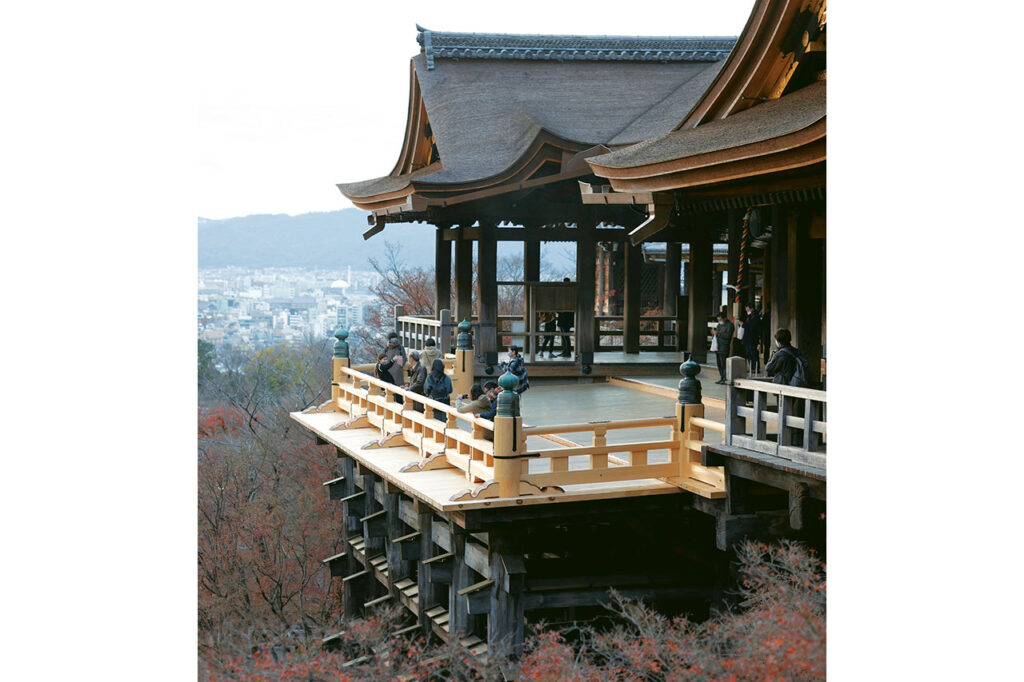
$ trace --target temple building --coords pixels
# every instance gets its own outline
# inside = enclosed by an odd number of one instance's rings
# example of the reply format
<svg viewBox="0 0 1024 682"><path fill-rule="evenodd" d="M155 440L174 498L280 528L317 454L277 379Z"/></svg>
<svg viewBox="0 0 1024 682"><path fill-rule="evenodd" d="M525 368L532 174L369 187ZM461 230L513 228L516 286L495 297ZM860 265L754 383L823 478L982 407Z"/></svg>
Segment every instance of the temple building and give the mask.
<svg viewBox="0 0 1024 682"><path fill-rule="evenodd" d="M411 61L409 109L402 152L390 175L338 186L357 206L370 212L367 240L394 222L424 222L436 229L436 306L431 316L394 314L405 349L421 349L429 336L438 339L455 397L491 374L499 385L470 412L379 378L371 365L352 364L347 328L336 329L330 400L290 416L320 443L337 449L338 477L323 484L345 512L336 554L323 562L342 584L346 615L356 617L386 603L404 606L409 622L400 630L456 642L474 654L504 660L521 652L527 624L605 617L610 587L666 613L706 614L736 593L729 567L737 541L796 538L825 552L827 394L819 388L825 376L825 3L812 0L757 0L739 38L634 38L443 33L419 29L420 52ZM810 362L808 385L778 384L750 374L745 359L725 348L726 379L703 387L698 377L709 354L708 322L717 311L742 321L744 304L762 305L771 332L787 327ZM537 317L546 311L572 315L572 356L566 361L536 362ZM540 244L549 241L575 244L576 276L568 282L541 281ZM519 375L496 370L502 344L522 337L531 376L574 377L524 390ZM497 280L498 241L522 242L524 264L522 280ZM500 286L524 287L522 315L498 315ZM658 368L680 373L666 380Z"/></svg>

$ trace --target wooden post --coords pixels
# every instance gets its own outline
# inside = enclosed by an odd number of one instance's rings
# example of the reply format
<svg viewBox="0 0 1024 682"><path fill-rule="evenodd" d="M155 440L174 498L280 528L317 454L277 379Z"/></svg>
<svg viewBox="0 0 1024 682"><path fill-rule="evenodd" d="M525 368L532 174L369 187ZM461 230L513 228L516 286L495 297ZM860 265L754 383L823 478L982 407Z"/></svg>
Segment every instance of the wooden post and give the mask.
<svg viewBox="0 0 1024 682"><path fill-rule="evenodd" d="M487 624L488 656L498 660L500 666L504 659L518 655L521 651L524 640L524 624L525 603L524 598L526 571L524 557L520 549L493 530L489 535L489 564L492 583L490 590L490 601Z"/></svg>
<svg viewBox="0 0 1024 682"><path fill-rule="evenodd" d="M418 598L418 620L425 636L429 637L431 630L431 619L425 612L435 607L438 602L436 583L429 580L428 572L420 562L417 574ZM429 508L424 505L417 515L418 519L418 529L420 533L420 561L424 561L434 556L434 547L432 531L433 513Z"/></svg>
<svg viewBox="0 0 1024 682"><path fill-rule="evenodd" d="M346 377L342 372L342 368L346 368L350 366L349 352L349 345L346 340L349 334L347 330L342 327L338 327L334 332L334 336L337 340L334 346L334 352L332 360L332 378L331 393L332 403L337 409L340 392L339 386Z"/></svg>
<svg viewBox="0 0 1024 682"><path fill-rule="evenodd" d="M456 641L470 631L470 618L466 597L458 595L458 591L473 585L472 570L466 562L465 553L466 535L464 531L453 523L451 527L451 544L453 557L452 568L452 579L449 588L448 620L450 642L453 638Z"/></svg>
<svg viewBox="0 0 1024 682"><path fill-rule="evenodd" d="M679 439L678 476L682 479L689 478L692 472L692 463L699 457L699 453L695 456L688 445L693 441L702 439L703 430L691 428L690 420L696 417L702 418L704 414L704 408L702 403L701 384L696 377L701 371L700 365L690 357L678 368L684 378L679 382L676 410L676 415L679 432Z"/></svg>
<svg viewBox="0 0 1024 682"><path fill-rule="evenodd" d="M741 406L745 406L744 391L734 386L734 381L747 377L747 367L745 358L739 357L729 357L726 361L726 375L729 386L726 398L725 429L725 445L731 445L733 434L743 435L746 431L746 419L738 415L737 408Z"/></svg>
<svg viewBox="0 0 1024 682"><path fill-rule="evenodd" d="M399 511L400 497L399 493L387 493L385 484L384 506L386 513L386 544L389 591L394 597L398 597L398 591L394 584L408 577L410 573L409 562L401 559L401 545L392 541L407 534L406 527L401 520Z"/></svg>
<svg viewBox="0 0 1024 682"><path fill-rule="evenodd" d="M540 281L540 276L541 264L540 260L541 252L541 243L539 239L535 238L524 240L524 281L529 282L533 282Z"/></svg>
<svg viewBox="0 0 1024 682"><path fill-rule="evenodd" d="M663 315L674 317L677 313L677 302L680 290L681 246L680 242L667 242L666 247L666 254L663 298Z"/></svg>
<svg viewBox="0 0 1024 682"><path fill-rule="evenodd" d="M456 302L455 318L461 320L471 320L473 315L472 308L473 254L473 241L464 237L460 227L458 239L454 241Z"/></svg>
<svg viewBox="0 0 1024 682"><path fill-rule="evenodd" d="M444 239L444 228L437 228L435 237L435 315L444 309L451 309L451 287L452 246L451 241Z"/></svg>
<svg viewBox="0 0 1024 682"><path fill-rule="evenodd" d="M576 285L577 300L575 317L576 357L583 367L592 365L595 348L594 325L594 317L596 286L596 255L595 226L593 220L579 220L576 225L579 232L577 240Z"/></svg>
<svg viewBox="0 0 1024 682"><path fill-rule="evenodd" d="M522 431L522 420L519 410L519 396L512 391L518 385L518 378L507 370L497 381L503 390L498 397L496 414L494 420L494 476L498 484L499 497L518 497L523 460L521 456L525 454L525 438Z"/></svg>
<svg viewBox="0 0 1024 682"><path fill-rule="evenodd" d="M642 244L634 245L627 239L624 243L625 252L624 293L623 351L628 354L638 354L640 349L640 305L642 257Z"/></svg>
<svg viewBox="0 0 1024 682"><path fill-rule="evenodd" d="M596 295L600 309L598 314L605 316L607 308L607 287L606 283L607 273L607 267L605 262L606 256L606 251L602 248L598 248L596 252Z"/></svg>
<svg viewBox="0 0 1024 682"><path fill-rule="evenodd" d="M699 363L706 362L708 357L707 328L707 321L710 314L709 307L711 300L711 272L713 253L711 237L705 224L697 224L690 244L689 283L689 315L687 337L687 347L693 360Z"/></svg>
<svg viewBox="0 0 1024 682"><path fill-rule="evenodd" d="M458 333L456 349L453 382L453 389L456 395L468 394L474 382L474 358L471 331L471 324L467 318L458 324Z"/></svg>
<svg viewBox="0 0 1024 682"><path fill-rule="evenodd" d="M498 360L497 321L497 284L496 225L481 220L478 244L477 271L479 316L479 334L476 347L486 365L496 365Z"/></svg>

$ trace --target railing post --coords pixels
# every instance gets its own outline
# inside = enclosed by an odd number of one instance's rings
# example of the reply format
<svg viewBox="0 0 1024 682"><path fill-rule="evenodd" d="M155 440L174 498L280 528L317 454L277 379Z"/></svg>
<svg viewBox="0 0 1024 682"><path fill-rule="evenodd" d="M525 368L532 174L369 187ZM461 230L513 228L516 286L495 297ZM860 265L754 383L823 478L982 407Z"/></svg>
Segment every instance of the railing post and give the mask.
<svg viewBox="0 0 1024 682"><path fill-rule="evenodd" d="M350 366L349 351L349 345L346 340L349 334L347 330L342 327L338 327L334 332L333 335L337 340L334 346L334 351L332 361L332 372L331 395L333 405L338 408L338 401L340 397L340 384L344 376L342 368Z"/></svg>
<svg viewBox="0 0 1024 682"><path fill-rule="evenodd" d="M692 471L692 465L694 461L693 454L690 449L690 442L702 440L703 434L703 429L691 429L690 420L695 417L704 417L701 390L701 383L695 376L701 372L700 365L691 359L688 354L686 361L680 365L679 371L684 377L679 383L678 398L676 409L676 416L680 433L679 472L680 478L689 478Z"/></svg>
<svg viewBox="0 0 1024 682"><path fill-rule="evenodd" d="M519 397L513 390L518 384L518 378L507 370L498 380L499 385L503 390L499 393L494 421L494 474L499 490L499 497L518 497L523 460L519 457L525 453L525 441L522 430L522 421L519 408Z"/></svg>
<svg viewBox="0 0 1024 682"><path fill-rule="evenodd" d="M744 417L739 416L737 408L744 405L743 391L735 386L734 381L747 377L747 367L745 359L740 357L728 357L726 361L726 370L727 382L729 386L726 397L725 428L725 445L732 445L732 438L734 434L746 434L746 421Z"/></svg>
<svg viewBox="0 0 1024 682"><path fill-rule="evenodd" d="M464 320L458 324L459 333L457 342L453 381L453 388L456 395L468 394L473 383L474 375L474 361L472 341L470 330L472 325L468 320Z"/></svg>

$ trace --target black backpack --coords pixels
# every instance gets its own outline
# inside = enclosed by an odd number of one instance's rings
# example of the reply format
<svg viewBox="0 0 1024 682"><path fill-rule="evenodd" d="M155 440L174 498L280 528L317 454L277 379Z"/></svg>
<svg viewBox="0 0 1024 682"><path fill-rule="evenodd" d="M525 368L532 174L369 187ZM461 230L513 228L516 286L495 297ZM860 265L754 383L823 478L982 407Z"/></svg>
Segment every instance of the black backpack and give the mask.
<svg viewBox="0 0 1024 682"><path fill-rule="evenodd" d="M807 378L810 370L809 362L798 350L787 348L785 349L779 349L790 351L795 360L795 367L794 372L788 384L795 387L808 387L808 382Z"/></svg>

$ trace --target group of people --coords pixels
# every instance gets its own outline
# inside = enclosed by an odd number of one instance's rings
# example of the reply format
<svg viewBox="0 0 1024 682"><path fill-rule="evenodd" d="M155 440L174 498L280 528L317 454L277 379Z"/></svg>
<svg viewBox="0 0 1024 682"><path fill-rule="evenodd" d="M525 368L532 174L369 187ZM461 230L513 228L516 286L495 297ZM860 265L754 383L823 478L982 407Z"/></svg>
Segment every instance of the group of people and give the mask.
<svg viewBox="0 0 1024 682"><path fill-rule="evenodd" d="M561 352L556 356L554 349L555 337L553 333L544 335L540 350L539 357L543 358L546 351L549 358L562 357L571 357L571 343L569 333L572 328L574 314L570 312L562 312L556 313L546 312L540 314L541 330L545 332L555 332L557 323L558 330L562 332L561 341Z"/></svg>
<svg viewBox="0 0 1024 682"><path fill-rule="evenodd" d="M397 333L392 331L388 337L386 349L377 356L375 376L379 379L445 404L450 405L450 396L453 390L451 379L444 371L443 355L433 338L427 338L423 352L411 351L407 354ZM446 417L440 410L434 409L434 418L442 420ZM417 403L412 407L418 411L423 412L423 406ZM396 402L403 402L402 396L395 395Z"/></svg>
<svg viewBox="0 0 1024 682"><path fill-rule="evenodd" d="M423 351L406 352L397 333L392 331L388 336L386 348L377 355L375 376L381 380L447 405L451 405L450 395L453 391L452 378L445 373L442 350L438 349L435 339L428 337ZM477 383L471 389L470 395L459 396L457 405L459 412L471 412L489 420L494 417L498 384L489 380L482 389ZM529 377L518 346L510 346L507 361L501 363L500 371L509 371L519 379L515 392L520 395L529 388ZM445 413L435 408L433 414L435 419L445 421ZM415 402L413 409L423 412L423 406ZM395 395L396 402L403 403L402 395Z"/></svg>
<svg viewBox="0 0 1024 682"><path fill-rule="evenodd" d="M767 329L762 313L751 303L745 305L746 320L737 320L736 326L729 320L727 312L723 310L717 314L718 326L711 332L715 338L716 357L720 378L716 384L726 384L726 358L731 355L731 347L734 335L742 342L749 373L757 374L760 367L759 345ZM796 347L791 345L792 337L789 329L779 329L774 336L775 344L770 358L765 366L766 375L772 377L774 383L796 386L807 386L808 362Z"/></svg>

